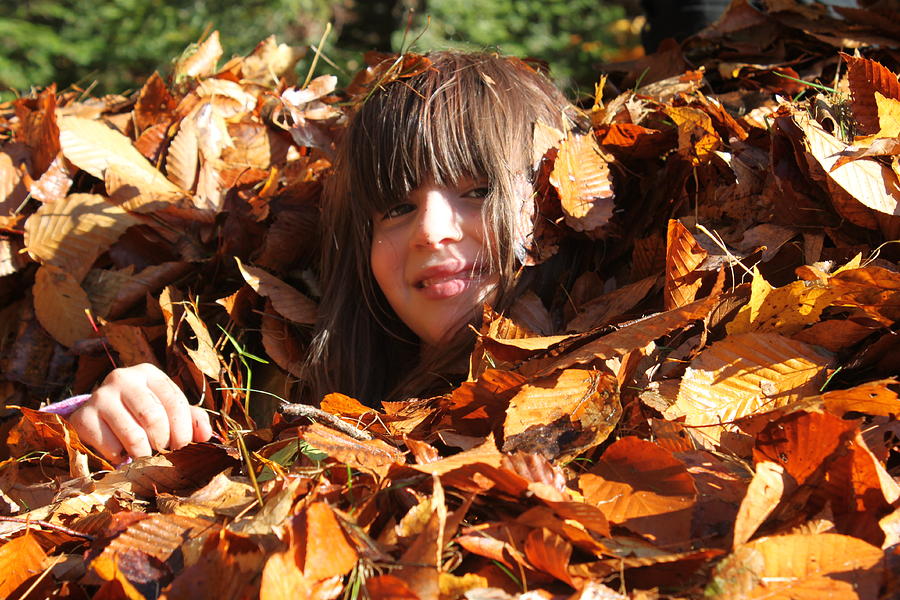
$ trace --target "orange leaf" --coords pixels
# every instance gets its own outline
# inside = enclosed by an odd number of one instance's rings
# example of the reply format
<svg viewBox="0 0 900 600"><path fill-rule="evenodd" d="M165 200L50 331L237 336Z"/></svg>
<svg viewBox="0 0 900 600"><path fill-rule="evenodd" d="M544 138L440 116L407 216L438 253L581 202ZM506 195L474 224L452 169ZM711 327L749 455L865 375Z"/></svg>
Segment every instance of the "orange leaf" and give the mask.
<svg viewBox="0 0 900 600"><path fill-rule="evenodd" d="M700 426L693 431L718 444L723 433L737 429L730 422L759 411L771 410L794 402L807 395L815 395L826 377L825 369L833 361L813 347L775 334L752 333L730 336L713 344L693 360L682 378L676 402L664 413L670 420L684 415L686 425Z"/></svg>
<svg viewBox="0 0 900 600"><path fill-rule="evenodd" d="M413 592L403 580L393 575L380 575L366 580L365 586L368 598L372 600L420 600L419 596Z"/></svg>
<svg viewBox="0 0 900 600"><path fill-rule="evenodd" d="M120 361L118 367L125 367L144 363L148 363L160 366L145 334L144 327L127 325L115 323L108 323L103 326L102 331L109 343L118 354Z"/></svg>
<svg viewBox="0 0 900 600"><path fill-rule="evenodd" d="M80 340L90 337L93 332L88 316L90 304L86 293L69 273L49 263L40 267L35 276L35 283L33 288L35 315L43 327L62 345L70 347Z"/></svg>
<svg viewBox="0 0 900 600"><path fill-rule="evenodd" d="M171 114L177 104L176 99L172 97L158 72L154 72L147 80L140 91L134 107L134 122L139 133L160 122L164 122L171 118Z"/></svg>
<svg viewBox="0 0 900 600"><path fill-rule="evenodd" d="M348 573L354 566L358 558L358 553L337 519L332 509L324 502L314 502L302 514L293 520L291 543L296 553L297 561L306 579L312 583Z"/></svg>
<svg viewBox="0 0 900 600"><path fill-rule="evenodd" d="M703 283L702 274L696 270L704 261L708 255L707 251L703 249L688 230L678 220L670 220L668 225L667 238L664 301L667 310L683 306L694 301L699 290Z"/></svg>
<svg viewBox="0 0 900 600"><path fill-rule="evenodd" d="M510 400L503 428L504 435L503 452L523 451L539 453L551 459L572 457L603 442L615 427L621 414L616 378L608 374L578 369L568 369L546 377L534 379L524 384Z"/></svg>
<svg viewBox="0 0 900 600"><path fill-rule="evenodd" d="M560 536L543 528L532 530L528 536L524 549L526 557L535 568L550 574L564 582L572 584L572 580L568 572L568 568L572 552L572 545Z"/></svg>
<svg viewBox="0 0 900 600"><path fill-rule="evenodd" d="M297 598L308 598L310 594L310 583L296 563L293 552L289 550L284 552L276 552L270 555L262 571L262 577L259 596L261 600L291 600Z"/></svg>
<svg viewBox="0 0 900 600"><path fill-rule="evenodd" d="M32 149L33 154L32 177L39 177L46 171L59 152L60 146L60 130L57 124L57 113L56 87L54 83L40 93L36 99L20 99L15 102L15 112L21 123L18 137Z"/></svg>
<svg viewBox="0 0 900 600"><path fill-rule="evenodd" d="M579 477L578 483L587 501L599 507L612 523L620 524L655 541L658 546L673 547L689 543L690 538L692 511L697 493L693 480L683 463L655 444L632 437L624 437L608 447L594 468Z"/></svg>
<svg viewBox="0 0 900 600"><path fill-rule="evenodd" d="M876 90L885 97L900 100L900 84L896 75L876 61L860 57L853 57L843 53L839 53L848 66L847 76L852 94L853 115L864 134L874 134L880 130L875 94Z"/></svg>
<svg viewBox="0 0 900 600"><path fill-rule="evenodd" d="M754 452L754 462L770 461L780 465L801 485L816 473L820 474L827 460L842 447L844 442L857 427L854 423L826 413L807 412L796 412L771 421L757 434Z"/></svg>
<svg viewBox="0 0 900 600"><path fill-rule="evenodd" d="M739 547L716 567L713 577L718 584L713 598L721 599L746 598L765 598L773 600L818 600L825 598L865 599L878 597L884 566L883 550L856 538L832 533L816 534L793 534L762 538Z"/></svg>
<svg viewBox="0 0 900 600"><path fill-rule="evenodd" d="M5 542L0 548L0 597L7 598L12 598L15 591L27 581L41 573L46 555L33 536L26 534Z"/></svg>
<svg viewBox="0 0 900 600"><path fill-rule="evenodd" d="M608 161L601 153L593 135L581 135L568 132L565 138L560 145L550 180L559 193L562 206L567 224L575 230L596 233L611 219L614 206L614 196L609 172Z"/></svg>

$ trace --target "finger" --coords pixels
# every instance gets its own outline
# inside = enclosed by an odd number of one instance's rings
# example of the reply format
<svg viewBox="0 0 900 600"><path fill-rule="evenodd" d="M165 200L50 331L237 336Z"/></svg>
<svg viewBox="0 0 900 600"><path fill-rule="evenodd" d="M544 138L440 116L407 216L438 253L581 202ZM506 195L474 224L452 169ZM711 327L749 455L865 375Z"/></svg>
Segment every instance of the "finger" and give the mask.
<svg viewBox="0 0 900 600"><path fill-rule="evenodd" d="M149 456L152 452L150 441L147 432L142 425L138 423L131 411L127 409L118 393L105 386L102 386L95 391L91 400L101 419L109 428L130 456L137 458L143 456Z"/></svg>
<svg viewBox="0 0 900 600"><path fill-rule="evenodd" d="M199 406L190 406L190 409L193 432L193 442L203 442L207 441L211 438L213 433L208 413Z"/></svg>
<svg viewBox="0 0 900 600"><path fill-rule="evenodd" d="M142 364L130 367L115 369L105 379L102 385L94 394L103 393L105 399L111 402L119 401L132 414L133 418L144 430L152 448L165 449L169 442L169 421L165 408L147 384L148 375L166 376L150 364Z"/></svg>
<svg viewBox="0 0 900 600"><path fill-rule="evenodd" d="M169 436L165 443L167 447L174 450L184 446L192 440L192 416L187 398L174 382L166 375L157 369L153 368L155 372L147 373L147 383L149 388L160 402L166 413L168 421L168 430Z"/></svg>
<svg viewBox="0 0 900 600"><path fill-rule="evenodd" d="M81 441L90 446L106 459L114 464L120 464L128 455L116 436L105 422L101 419L97 410L91 405L86 405L76 411L68 417L69 422L76 430Z"/></svg>

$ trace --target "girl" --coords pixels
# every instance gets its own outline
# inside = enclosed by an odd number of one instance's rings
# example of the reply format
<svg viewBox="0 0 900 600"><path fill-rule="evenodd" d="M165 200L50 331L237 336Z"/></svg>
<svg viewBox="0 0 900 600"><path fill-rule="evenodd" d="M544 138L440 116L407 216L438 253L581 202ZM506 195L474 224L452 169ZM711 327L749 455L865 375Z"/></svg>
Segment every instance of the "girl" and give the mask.
<svg viewBox="0 0 900 600"><path fill-rule="evenodd" d="M323 198L321 277L323 285L319 319L305 370L314 399L336 390L371 404L441 391L464 376L474 337L469 324L476 324L485 301L502 312L534 275L521 268L531 231L533 210L532 144L534 124L539 121L561 128L573 108L545 77L520 60L485 54L444 52L428 55L431 64L416 76L377 83L349 122ZM88 400L69 417L82 439L110 458L149 455L152 449L175 448L211 437L207 413L190 405L169 377L148 364L114 370Z"/></svg>

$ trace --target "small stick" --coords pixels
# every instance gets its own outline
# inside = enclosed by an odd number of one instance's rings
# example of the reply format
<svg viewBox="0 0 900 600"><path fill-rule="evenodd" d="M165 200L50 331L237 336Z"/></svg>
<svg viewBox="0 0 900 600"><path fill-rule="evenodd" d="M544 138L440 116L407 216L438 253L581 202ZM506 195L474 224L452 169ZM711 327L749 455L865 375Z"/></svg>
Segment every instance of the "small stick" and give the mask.
<svg viewBox="0 0 900 600"><path fill-rule="evenodd" d="M81 538L90 541L94 541L95 537L91 535L68 528L64 526L58 525L41 520L28 519L20 517L0 516L0 522L13 522L22 524L28 527L35 526L55 530L71 536Z"/></svg>
<svg viewBox="0 0 900 600"><path fill-rule="evenodd" d="M308 405L300 404L285 403L279 406L278 411L284 415L305 417L309 419L331 427L357 440L364 441L372 440L373 436L367 432L347 423L338 417L323 410Z"/></svg>

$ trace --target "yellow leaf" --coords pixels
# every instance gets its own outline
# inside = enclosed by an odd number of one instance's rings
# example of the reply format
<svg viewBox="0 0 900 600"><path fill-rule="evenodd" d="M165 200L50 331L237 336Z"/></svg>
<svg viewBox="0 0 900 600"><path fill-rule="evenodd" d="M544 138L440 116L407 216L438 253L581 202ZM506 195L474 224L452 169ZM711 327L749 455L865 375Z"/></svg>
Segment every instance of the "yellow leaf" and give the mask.
<svg viewBox="0 0 900 600"><path fill-rule="evenodd" d="M111 203L101 196L92 194L71 194L60 202L42 206L25 222L25 241L28 252L36 260L55 265L70 274L79 282L83 279L96 258L118 240L127 228L140 223L138 219Z"/></svg>
<svg viewBox="0 0 900 600"><path fill-rule="evenodd" d="M99 121L71 116L59 118L60 140L63 154L75 165L101 180L105 180L106 172L110 167L115 167L119 174L140 187L150 187L156 189L161 193L177 193L181 190L161 174L134 146L129 138Z"/></svg>
<svg viewBox="0 0 900 600"><path fill-rule="evenodd" d="M833 533L795 534L766 537L739 547L716 567L713 577L717 584L714 599L765 598L769 600L816 600L824 598L864 599L877 597L884 567L882 550L857 538Z"/></svg>

